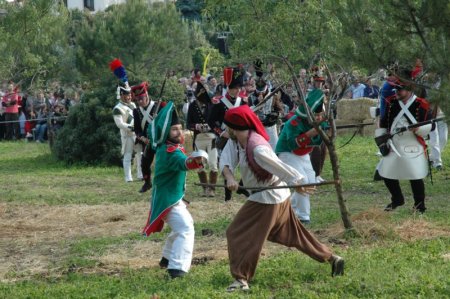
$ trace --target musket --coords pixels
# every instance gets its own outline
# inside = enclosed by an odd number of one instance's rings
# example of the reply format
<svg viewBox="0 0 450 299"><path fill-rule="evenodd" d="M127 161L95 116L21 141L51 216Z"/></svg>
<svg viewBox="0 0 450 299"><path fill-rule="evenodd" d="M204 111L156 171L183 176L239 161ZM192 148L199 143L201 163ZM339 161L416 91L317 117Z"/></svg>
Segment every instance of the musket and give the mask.
<svg viewBox="0 0 450 299"><path fill-rule="evenodd" d="M314 183L295 185L273 186L261 187L239 186L238 185L238 189L242 189L256 191L260 191L276 189L281 189L294 188L292 189L303 187L310 187L326 185L332 185L330 184L336 185L340 183L340 181L338 180L334 180L330 181L326 181L318 183ZM222 188L227 188L227 186L225 185L214 184L198 183L194 183L194 185L199 186L205 187Z"/></svg>
<svg viewBox="0 0 450 299"><path fill-rule="evenodd" d="M340 129L355 128L360 128L366 126L373 125L376 123L374 122L368 122L366 123L352 124L336 125L336 129ZM327 129L332 128L328 126L324 129Z"/></svg>
<svg viewBox="0 0 450 299"><path fill-rule="evenodd" d="M154 114L152 119L151 122L155 119L159 111L159 108L162 101L162 96L165 86L169 71L167 71L165 77L165 78L161 87ZM151 148L151 147L150 143L147 143L144 148L143 153L144 156L147 156L148 152Z"/></svg>
<svg viewBox="0 0 450 299"><path fill-rule="evenodd" d="M165 78L161 87L160 92L158 98L158 102L156 106L155 112L153 118L154 119L157 115L158 114L160 105L162 101L162 97L164 90L167 78L168 78L169 71L167 71L165 77Z"/></svg>
<svg viewBox="0 0 450 299"><path fill-rule="evenodd" d="M445 119L445 116L437 118L436 118L413 124L399 128L393 133L386 133L377 137L375 137L375 141L378 147L385 145L388 141L390 139L394 136L398 134L406 131L410 129L417 128L425 125L432 124ZM386 154L386 156L388 152L387 150Z"/></svg>
<svg viewBox="0 0 450 299"><path fill-rule="evenodd" d="M268 95L264 97L265 98L251 109L254 111L254 112L262 108L263 108L264 103L268 101L271 97L279 91L283 86L287 84L288 83L283 83L271 91Z"/></svg>

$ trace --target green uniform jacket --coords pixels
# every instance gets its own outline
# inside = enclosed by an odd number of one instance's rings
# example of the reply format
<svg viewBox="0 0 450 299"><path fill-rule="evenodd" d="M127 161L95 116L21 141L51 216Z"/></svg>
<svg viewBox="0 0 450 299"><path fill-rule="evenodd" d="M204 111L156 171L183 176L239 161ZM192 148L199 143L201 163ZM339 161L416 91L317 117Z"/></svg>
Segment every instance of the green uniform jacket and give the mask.
<svg viewBox="0 0 450 299"><path fill-rule="evenodd" d="M144 232L147 236L154 232L158 232L162 230L164 223L163 219L173 206L183 199L185 192L186 171L188 170L188 158L185 154L184 148L180 145L167 144L159 145L156 151L156 158L151 203L149 217Z"/></svg>
<svg viewBox="0 0 450 299"><path fill-rule="evenodd" d="M293 116L286 122L280 135L275 150L277 154L284 152L292 152L297 155L301 156L302 155L308 154L312 151L313 147L321 144L322 140L319 134L311 138L307 137L305 133L314 127L308 124L306 113L303 106L300 106L296 111L295 115ZM315 89L308 93L306 100L306 102L313 112L320 104L322 106L324 95L321 89ZM320 124L322 128L326 128L326 121Z"/></svg>

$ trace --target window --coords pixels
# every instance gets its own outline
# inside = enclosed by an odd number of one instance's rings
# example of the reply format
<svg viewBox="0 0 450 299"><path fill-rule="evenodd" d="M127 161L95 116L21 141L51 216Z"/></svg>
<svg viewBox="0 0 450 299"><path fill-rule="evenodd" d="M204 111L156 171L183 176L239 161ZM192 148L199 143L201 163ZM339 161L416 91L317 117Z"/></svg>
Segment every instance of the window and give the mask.
<svg viewBox="0 0 450 299"><path fill-rule="evenodd" d="M85 8L90 10L93 11L94 11L94 0L84 0L84 6Z"/></svg>

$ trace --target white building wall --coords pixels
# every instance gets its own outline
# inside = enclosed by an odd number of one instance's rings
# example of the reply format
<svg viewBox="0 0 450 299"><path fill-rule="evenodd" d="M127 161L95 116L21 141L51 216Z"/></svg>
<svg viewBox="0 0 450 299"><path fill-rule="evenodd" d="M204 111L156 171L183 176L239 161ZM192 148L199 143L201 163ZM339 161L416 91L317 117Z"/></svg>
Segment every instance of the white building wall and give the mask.
<svg viewBox="0 0 450 299"><path fill-rule="evenodd" d="M111 5L124 3L127 1L125 0L94 0L95 10L95 11L104 10L109 6Z"/></svg>
<svg viewBox="0 0 450 299"><path fill-rule="evenodd" d="M94 10L96 11L100 11L104 10L109 6L111 5L118 4L126 2L126 0L94 0ZM85 8L84 5L84 0L67 0L67 5L68 9L77 9L82 10Z"/></svg>
<svg viewBox="0 0 450 299"><path fill-rule="evenodd" d="M82 0L67 0L67 5L68 9L76 9L83 10L84 8L84 1Z"/></svg>

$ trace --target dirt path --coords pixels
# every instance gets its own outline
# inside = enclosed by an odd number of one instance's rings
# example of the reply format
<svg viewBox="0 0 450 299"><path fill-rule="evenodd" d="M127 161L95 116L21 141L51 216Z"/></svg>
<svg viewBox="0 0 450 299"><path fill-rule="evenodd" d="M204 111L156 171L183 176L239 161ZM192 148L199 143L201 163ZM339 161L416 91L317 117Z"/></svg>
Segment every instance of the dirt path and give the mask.
<svg viewBox="0 0 450 299"><path fill-rule="evenodd" d="M11 204L4 203L0 204L0 280L13 280L36 274L53 275L59 271L64 271L61 267L61 262L70 255L66 243L81 238L90 238L124 236L141 231L148 214L148 204L143 202L126 204L48 206L35 206ZM157 266L160 257L162 246L162 241L151 241L144 238L140 240L136 240L129 244L119 244L108 249L106 253L97 258L99 269L91 271L117 271L125 267L137 268ZM211 222L218 218L232 217L240 207L242 203L235 201L225 204L221 202L208 201L191 203L190 210L197 223ZM227 257L226 246L226 241L223 237L212 236L196 241L195 256L194 262L201 263L206 260L223 258Z"/></svg>
<svg viewBox="0 0 450 299"><path fill-rule="evenodd" d="M163 245L162 240L136 239L111 245L101 254L97 253L91 257L95 262L95 267L80 268L64 264L71 255L68 244L81 238L120 237L140 232L147 218L148 204L144 202L125 204L49 206L36 206L0 203L0 281L11 281L23 279L33 275L56 276L72 271L91 273L119 273L125 268L135 269L157 267ZM363 238L369 243L389 236L386 214L376 210L370 210L353 216L353 224ZM391 228L397 236L406 241L443 236L450 236L450 229L437 226L422 219L412 219ZM243 203L235 200L226 204L219 201L191 203L190 210L196 223L207 223L223 217L232 218ZM210 260L227 259L226 239L222 236L212 235L196 239L193 264L201 264ZM341 237L343 232L342 224L330 225L327 230L316 231L322 241L348 247L347 242ZM268 256L274 253L290 249L267 242L262 255Z"/></svg>

